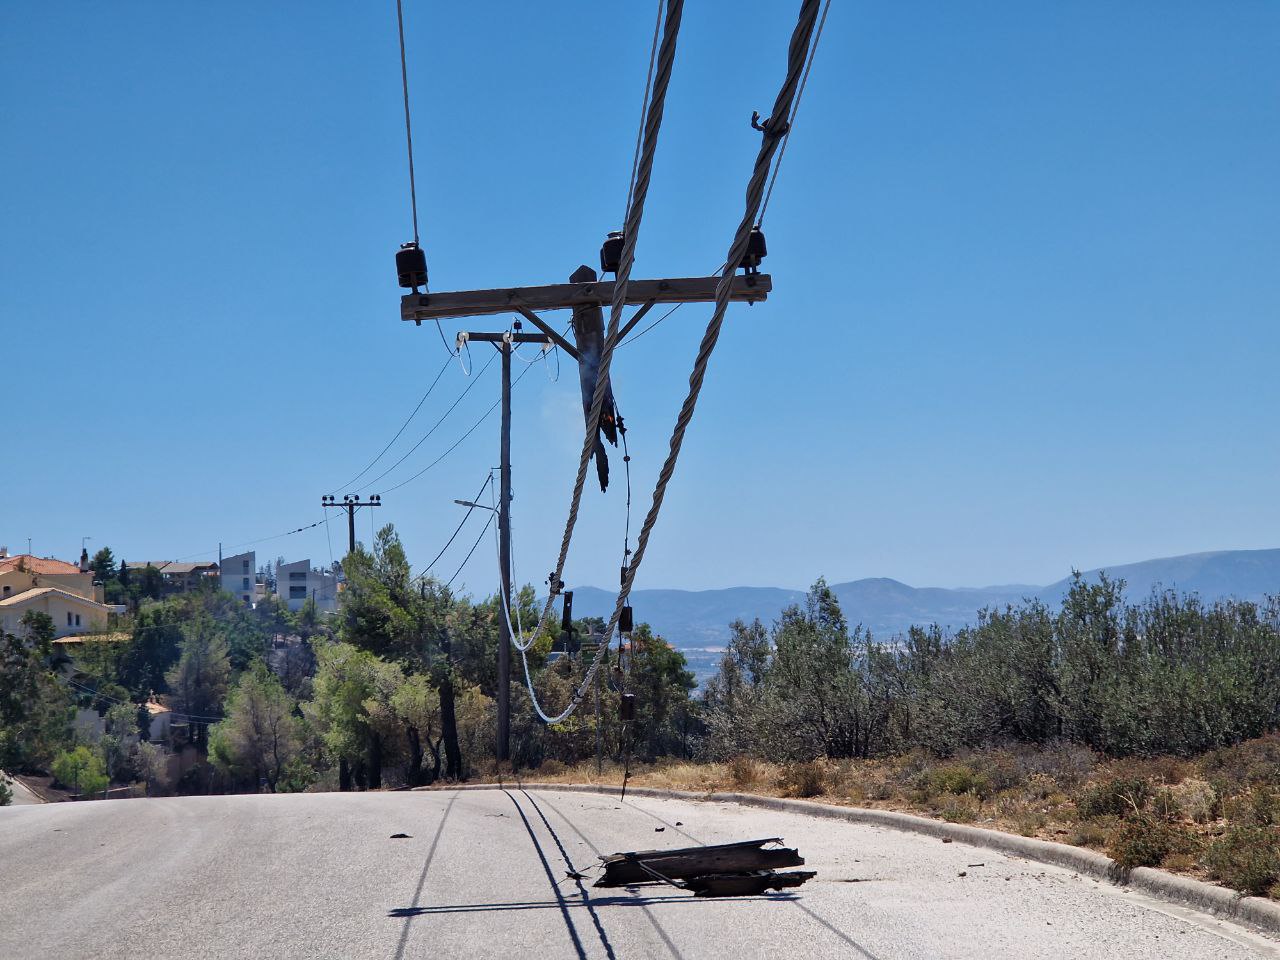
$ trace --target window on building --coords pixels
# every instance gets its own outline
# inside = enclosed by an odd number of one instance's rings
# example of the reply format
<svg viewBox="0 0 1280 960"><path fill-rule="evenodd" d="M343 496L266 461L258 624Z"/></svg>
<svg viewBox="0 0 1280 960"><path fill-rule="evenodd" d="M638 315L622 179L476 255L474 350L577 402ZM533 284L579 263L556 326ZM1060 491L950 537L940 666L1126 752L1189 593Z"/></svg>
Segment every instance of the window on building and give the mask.
<svg viewBox="0 0 1280 960"><path fill-rule="evenodd" d="M77 614L75 616L75 626L79 627L81 624L81 615Z"/></svg>
<svg viewBox="0 0 1280 960"><path fill-rule="evenodd" d="M67 626L69 627L73 625L73 615L69 610L67 613Z"/></svg>
<svg viewBox="0 0 1280 960"><path fill-rule="evenodd" d="M6 597L11 593L11 586L7 585L3 589L3 593Z"/></svg>
<svg viewBox="0 0 1280 960"><path fill-rule="evenodd" d="M248 604L252 601L249 595L243 595L242 599L244 603Z"/></svg>
<svg viewBox="0 0 1280 960"><path fill-rule="evenodd" d="M250 581L249 577L243 577L242 580L242 589L248 590L250 586Z"/></svg>
<svg viewBox="0 0 1280 960"><path fill-rule="evenodd" d="M248 559L242 560L242 572L247 573L250 571L250 564Z"/></svg>
<svg viewBox="0 0 1280 960"><path fill-rule="evenodd" d="M300 586L290 586L289 591L289 595L290 599L306 599L307 595L307 589L305 585Z"/></svg>
<svg viewBox="0 0 1280 960"><path fill-rule="evenodd" d="M292 581L304 581L307 577L307 571L291 571L288 578Z"/></svg>

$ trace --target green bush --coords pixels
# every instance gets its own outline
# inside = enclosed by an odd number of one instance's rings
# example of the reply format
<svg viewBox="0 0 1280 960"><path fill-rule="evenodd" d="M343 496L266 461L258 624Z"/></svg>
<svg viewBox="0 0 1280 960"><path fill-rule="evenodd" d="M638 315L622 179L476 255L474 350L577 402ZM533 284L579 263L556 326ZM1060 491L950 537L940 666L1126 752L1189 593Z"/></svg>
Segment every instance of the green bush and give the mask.
<svg viewBox="0 0 1280 960"><path fill-rule="evenodd" d="M1185 846L1188 838L1181 836L1182 832L1157 817L1146 815L1138 815L1125 820L1112 835L1107 845L1107 853L1121 868L1128 869L1141 866L1158 867L1167 856Z"/></svg>
<svg viewBox="0 0 1280 960"><path fill-rule="evenodd" d="M1202 861L1211 879L1244 893L1263 896L1280 880L1280 842L1274 829L1256 826L1236 826L1212 843L1206 852Z"/></svg>
<svg viewBox="0 0 1280 960"><path fill-rule="evenodd" d="M1075 802L1080 818L1091 819L1108 816L1123 817L1142 812L1152 794L1150 782L1143 778L1121 777L1087 785Z"/></svg>
<svg viewBox="0 0 1280 960"><path fill-rule="evenodd" d="M981 799L987 799L992 793L992 781L986 773L977 770L965 763L949 763L923 772L916 780L915 785L918 799L927 802L940 796L972 794Z"/></svg>
<svg viewBox="0 0 1280 960"><path fill-rule="evenodd" d="M11 804L13 799L13 792L7 778L2 774L0 774L0 807L6 806Z"/></svg>
<svg viewBox="0 0 1280 960"><path fill-rule="evenodd" d="M975 793L970 793L948 796L941 806L940 813L943 820L953 823L969 823L975 821L981 808L981 802Z"/></svg>
<svg viewBox="0 0 1280 960"><path fill-rule="evenodd" d="M105 790L109 782L102 757L85 746L79 746L72 750L63 752L56 757L52 765L52 771L57 781L64 787L75 791L81 796L92 796Z"/></svg>

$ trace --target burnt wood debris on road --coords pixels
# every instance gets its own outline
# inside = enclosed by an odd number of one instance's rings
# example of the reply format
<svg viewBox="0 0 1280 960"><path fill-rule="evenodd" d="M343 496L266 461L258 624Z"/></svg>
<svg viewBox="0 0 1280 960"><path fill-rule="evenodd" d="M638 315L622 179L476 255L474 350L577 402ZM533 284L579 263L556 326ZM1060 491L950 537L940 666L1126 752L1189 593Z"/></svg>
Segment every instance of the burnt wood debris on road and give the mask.
<svg viewBox="0 0 1280 960"><path fill-rule="evenodd" d="M771 889L779 890L799 886L816 875L813 871L778 872L777 868L802 865L806 862L796 849L779 846L765 848L769 844L781 844L781 838L774 837L727 844L673 849L617 853L601 857L604 872L594 885L598 887L612 887L651 883L664 883L694 892L698 896L735 896L759 894Z"/></svg>

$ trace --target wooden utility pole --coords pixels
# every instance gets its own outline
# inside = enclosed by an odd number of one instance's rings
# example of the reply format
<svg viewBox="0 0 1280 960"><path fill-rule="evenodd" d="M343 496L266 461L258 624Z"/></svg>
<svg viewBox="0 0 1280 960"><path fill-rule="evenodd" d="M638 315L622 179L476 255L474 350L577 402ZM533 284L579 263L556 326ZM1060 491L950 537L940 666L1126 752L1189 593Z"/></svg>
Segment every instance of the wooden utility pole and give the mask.
<svg viewBox="0 0 1280 960"><path fill-rule="evenodd" d="M374 495L365 502L361 502L358 495L349 495L344 495L342 502L338 503L333 495L323 495L322 500L322 507L335 507L345 510L348 516L349 540L349 554L354 552L356 545L354 514L356 509L362 507L381 507L380 495Z"/></svg>
<svg viewBox="0 0 1280 960"><path fill-rule="evenodd" d="M516 331L461 332L456 336L459 348L470 342L489 342L502 352L499 535L501 601L509 612L511 601L511 547L510 524L511 478L510 448L511 426L511 354L519 343L560 346L572 359L579 360L579 351L539 316L536 311L602 308L612 303L614 281L592 281L544 286L436 293L409 293L401 297L401 319L420 325L422 321L510 313L516 313L533 324L539 333L523 333L517 320ZM629 281L626 304L641 306L619 329L617 343L621 341L656 303L714 302L719 277ZM500 635L497 662L497 760L501 763L510 759L510 698L511 638L507 615L499 616ZM772 288L770 275L758 273L734 278L730 301L763 302ZM347 507L330 499L327 505ZM552 584L552 593L559 592L559 584Z"/></svg>
<svg viewBox="0 0 1280 960"><path fill-rule="evenodd" d="M498 653L497 719L499 732L496 753L499 763L509 760L510 719L510 668L511 646L510 625L511 583L511 546L510 523L511 478L510 448L511 432L511 358L513 347L510 335L505 335L501 344L501 422L500 497L498 518L500 541L500 570L502 599L506 613L500 619L500 633Z"/></svg>

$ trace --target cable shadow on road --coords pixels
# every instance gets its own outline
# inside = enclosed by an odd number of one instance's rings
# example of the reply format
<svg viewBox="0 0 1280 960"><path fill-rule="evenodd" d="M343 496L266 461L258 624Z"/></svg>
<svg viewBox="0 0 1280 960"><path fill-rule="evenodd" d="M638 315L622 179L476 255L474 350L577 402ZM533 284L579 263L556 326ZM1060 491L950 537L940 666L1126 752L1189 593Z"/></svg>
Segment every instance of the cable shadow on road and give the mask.
<svg viewBox="0 0 1280 960"><path fill-rule="evenodd" d="M646 917L675 960L683 960L682 955L672 939L653 914L647 907L647 899L633 894L632 900L644 907L643 912ZM556 806L551 800L544 797L544 801L549 808L560 817L579 838L599 857L600 850L567 815ZM526 796L537 806L531 795L524 790Z"/></svg>
<svg viewBox="0 0 1280 960"><path fill-rule="evenodd" d="M419 904L427 875L435 854L441 835L454 803L460 794L456 790L447 804L434 836L418 881L411 907L399 908L390 912L388 917L404 917L404 923L395 956L396 960L402 960L407 942L412 917L419 915L416 911L421 909Z"/></svg>
<svg viewBox="0 0 1280 960"><path fill-rule="evenodd" d="M578 870L571 860L562 842L537 803L528 792L521 790L524 796L536 811L559 850L562 859L568 868L578 889L582 903L587 909L603 945L610 960L615 960L615 956L599 918L591 904L591 899L583 883Z"/></svg>
<svg viewBox="0 0 1280 960"><path fill-rule="evenodd" d="M574 948L580 960L586 960L587 955L578 932L569 911L568 904L560 891L541 845L524 811L516 798L509 791L502 791L511 800L528 833L556 899L556 903L561 913ZM614 957L613 950L597 920L596 926L604 946L610 958Z"/></svg>
<svg viewBox="0 0 1280 960"><path fill-rule="evenodd" d="M696 898L680 895L660 897L626 896L613 896L592 898L589 904L559 899L540 901L514 901L424 906L397 908L389 912L388 917L410 917L451 914L553 909L599 908L618 907L647 907L659 905L690 905L708 903L763 901L778 901L789 902L795 899L793 895L780 894L743 897Z"/></svg>

